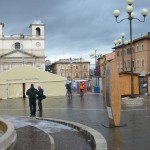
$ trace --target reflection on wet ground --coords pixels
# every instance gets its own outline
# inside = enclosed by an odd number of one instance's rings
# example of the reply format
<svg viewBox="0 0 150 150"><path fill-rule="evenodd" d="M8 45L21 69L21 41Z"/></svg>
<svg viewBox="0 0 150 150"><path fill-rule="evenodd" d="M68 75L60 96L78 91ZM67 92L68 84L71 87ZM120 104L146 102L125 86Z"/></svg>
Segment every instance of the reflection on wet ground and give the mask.
<svg viewBox="0 0 150 150"><path fill-rule="evenodd" d="M121 118L121 123L128 125L126 127L116 128L106 128L101 125L103 123L108 122L108 118L106 109L102 102L104 102L101 95L97 94L87 94L82 98L78 95L73 95L73 98L68 100L67 97L49 97L43 101L43 113L39 113L38 111L36 115L45 118L51 118L62 119L70 121L78 122L85 125L95 129L101 133L105 138L107 142L108 146L108 150L146 150L150 149L150 144L149 140L150 134L150 96L144 96L144 102L142 106L128 107L122 107ZM11 99L7 100L0 100L0 115L19 116L29 116L29 110L28 99L22 100L24 99Z"/></svg>

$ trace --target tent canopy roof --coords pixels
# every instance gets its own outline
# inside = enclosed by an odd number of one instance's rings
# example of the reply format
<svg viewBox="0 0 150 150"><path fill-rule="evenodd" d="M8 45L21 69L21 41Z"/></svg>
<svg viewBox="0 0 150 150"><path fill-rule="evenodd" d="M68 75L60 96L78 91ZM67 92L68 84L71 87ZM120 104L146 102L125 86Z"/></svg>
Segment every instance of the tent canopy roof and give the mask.
<svg viewBox="0 0 150 150"><path fill-rule="evenodd" d="M24 65L22 66L14 67L14 68L8 71L6 71L0 74L0 84L6 84L6 82L11 83L24 83L31 82L29 83L34 82L49 82L47 81L54 82L61 82L66 80L66 78L65 77L61 77L61 76L50 73L36 68L31 66Z"/></svg>

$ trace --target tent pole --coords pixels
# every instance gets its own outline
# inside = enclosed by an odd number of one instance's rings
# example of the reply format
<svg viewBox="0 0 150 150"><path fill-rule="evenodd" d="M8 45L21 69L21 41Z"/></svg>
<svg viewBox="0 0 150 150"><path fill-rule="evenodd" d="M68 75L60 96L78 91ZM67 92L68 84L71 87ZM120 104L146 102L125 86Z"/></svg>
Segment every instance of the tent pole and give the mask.
<svg viewBox="0 0 150 150"><path fill-rule="evenodd" d="M6 80L6 97L8 100L8 80Z"/></svg>

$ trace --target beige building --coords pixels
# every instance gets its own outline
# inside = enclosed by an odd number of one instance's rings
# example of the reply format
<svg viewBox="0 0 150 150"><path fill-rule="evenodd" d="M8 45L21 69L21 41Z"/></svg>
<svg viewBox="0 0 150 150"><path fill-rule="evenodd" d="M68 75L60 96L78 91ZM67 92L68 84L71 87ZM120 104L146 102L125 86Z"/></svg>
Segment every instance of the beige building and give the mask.
<svg viewBox="0 0 150 150"><path fill-rule="evenodd" d="M115 58L115 52L111 52L111 53L104 54L103 57L98 58L97 61L97 69L96 70L98 71L98 75L101 77L105 74L106 64L111 61Z"/></svg>
<svg viewBox="0 0 150 150"><path fill-rule="evenodd" d="M86 61L81 58L77 59L73 59L71 58L69 59L60 59L60 60L55 62L51 65L50 66L49 71L55 74L59 75L63 77L66 77L67 79L72 81L80 79L88 79L89 77L90 62Z"/></svg>
<svg viewBox="0 0 150 150"><path fill-rule="evenodd" d="M150 73L150 31L147 35L143 36L140 37L134 40L133 41L133 45L132 49L133 53L133 67L134 73L138 73L143 76L148 73ZM126 45L119 45L114 47L113 49L115 49L115 57L117 62L117 66L120 73L123 69L123 65L122 65L124 62L124 71L130 71L131 61L130 47L130 43ZM122 49L123 51L123 56L122 53Z"/></svg>
<svg viewBox="0 0 150 150"><path fill-rule="evenodd" d="M31 25L30 23L29 30L30 34L29 35L25 35L22 33L15 33L11 35L7 36L3 35L4 28L4 24L2 23L0 23L0 73L5 71L9 70L14 67L24 65L28 65L33 66L40 69L45 70L45 56L44 52L45 48L45 36L44 31L45 25L40 21L34 21Z"/></svg>

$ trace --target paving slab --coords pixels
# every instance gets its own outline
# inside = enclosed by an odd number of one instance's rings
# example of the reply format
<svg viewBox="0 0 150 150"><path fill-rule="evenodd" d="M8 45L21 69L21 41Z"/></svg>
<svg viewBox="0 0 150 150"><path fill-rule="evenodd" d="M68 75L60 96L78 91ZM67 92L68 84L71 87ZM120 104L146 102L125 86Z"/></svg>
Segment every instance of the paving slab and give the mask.
<svg viewBox="0 0 150 150"><path fill-rule="evenodd" d="M144 98L142 106L124 107L122 105L121 118L121 123L128 125L126 127L116 128L106 128L101 125L108 122L108 118L102 95L98 94L87 94L81 99L79 95L73 95L72 101L64 97L50 97L46 98L43 102L43 113L36 112L38 117L47 118L53 118L71 121L80 123L90 127L96 130L102 134L105 138L107 142L108 150L150 150L150 144L149 140L150 134L150 96L141 96ZM0 100L0 115L21 116L29 116L29 106L28 99L22 100L24 99L11 99L7 100Z"/></svg>
<svg viewBox="0 0 150 150"><path fill-rule="evenodd" d="M93 150L93 147L84 134L83 134L77 130L68 126L54 122L49 121L51 120L37 118L23 117L4 116L2 117L6 119L4 120L9 120L15 127L17 134L17 142L15 148L14 146L14 150L77 150L75 149L82 150L84 149L89 150Z"/></svg>

